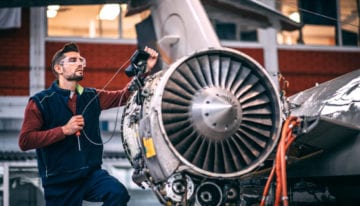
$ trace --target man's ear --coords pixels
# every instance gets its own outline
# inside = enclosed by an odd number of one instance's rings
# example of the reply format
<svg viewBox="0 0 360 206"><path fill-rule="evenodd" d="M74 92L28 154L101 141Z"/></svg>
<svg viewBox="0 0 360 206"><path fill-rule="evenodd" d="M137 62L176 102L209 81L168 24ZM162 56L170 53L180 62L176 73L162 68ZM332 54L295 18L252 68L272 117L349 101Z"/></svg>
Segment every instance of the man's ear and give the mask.
<svg viewBox="0 0 360 206"><path fill-rule="evenodd" d="M61 74L63 71L61 65L57 64L54 66L54 68L55 72L59 74Z"/></svg>

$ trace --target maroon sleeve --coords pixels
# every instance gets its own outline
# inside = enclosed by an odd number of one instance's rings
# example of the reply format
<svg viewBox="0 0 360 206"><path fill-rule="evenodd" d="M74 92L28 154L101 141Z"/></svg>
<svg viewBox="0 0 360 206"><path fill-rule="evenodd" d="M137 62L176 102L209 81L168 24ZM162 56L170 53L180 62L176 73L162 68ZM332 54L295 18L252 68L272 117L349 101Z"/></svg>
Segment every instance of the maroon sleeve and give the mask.
<svg viewBox="0 0 360 206"><path fill-rule="evenodd" d="M27 106L26 106L23 123L20 133L19 138L19 143L18 141L19 146L22 151L44 147L59 141L65 138L65 136L60 126L52 129L46 130L41 130L43 125L43 121L42 116L34 101L30 100Z"/></svg>
<svg viewBox="0 0 360 206"><path fill-rule="evenodd" d="M99 96L100 106L102 110L121 106L125 104L130 96L131 96L131 92L128 91L127 86L124 89L115 91L99 90L97 90Z"/></svg>

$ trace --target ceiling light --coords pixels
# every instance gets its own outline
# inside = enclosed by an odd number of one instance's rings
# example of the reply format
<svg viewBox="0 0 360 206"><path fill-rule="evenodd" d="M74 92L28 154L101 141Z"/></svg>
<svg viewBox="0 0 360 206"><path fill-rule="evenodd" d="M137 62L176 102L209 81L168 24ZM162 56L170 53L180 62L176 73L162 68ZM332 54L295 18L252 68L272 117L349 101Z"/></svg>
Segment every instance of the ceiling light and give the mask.
<svg viewBox="0 0 360 206"><path fill-rule="evenodd" d="M55 10L56 11L60 9L60 6L58 5L50 5L46 7L48 8L46 9L51 10Z"/></svg>
<svg viewBox="0 0 360 206"><path fill-rule="evenodd" d="M120 12L120 8L119 4L105 4L100 11L99 18L102 20L113 20L118 16Z"/></svg>
<svg viewBox="0 0 360 206"><path fill-rule="evenodd" d="M300 16L298 12L294 12L290 14L289 17L290 19L298 23L300 23Z"/></svg>
<svg viewBox="0 0 360 206"><path fill-rule="evenodd" d="M52 18L56 17L57 13L57 11L55 10L47 10L47 18Z"/></svg>
<svg viewBox="0 0 360 206"><path fill-rule="evenodd" d="M58 5L51 5L47 6L47 18L52 18L56 17L57 13L57 12L60 8L60 6Z"/></svg>

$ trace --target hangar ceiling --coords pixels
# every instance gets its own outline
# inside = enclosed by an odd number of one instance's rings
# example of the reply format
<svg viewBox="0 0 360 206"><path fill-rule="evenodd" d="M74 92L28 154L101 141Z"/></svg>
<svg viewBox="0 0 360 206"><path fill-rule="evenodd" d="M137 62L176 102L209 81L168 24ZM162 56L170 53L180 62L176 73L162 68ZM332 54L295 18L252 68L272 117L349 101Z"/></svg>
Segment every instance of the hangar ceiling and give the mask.
<svg viewBox="0 0 360 206"><path fill-rule="evenodd" d="M281 29L288 30L294 30L299 29L301 25L291 20L277 11L257 3L257 2L246 0L238 0L234 1L226 0L200 0L206 4L213 5L225 11L231 11L237 13L244 13L249 16L257 20L264 22L268 22L269 26L276 22L280 25ZM0 1L0 8L23 7L23 8L30 7L36 7L52 5L88 5L95 4L118 3L127 3L128 5L127 16L142 11L150 6L152 0L13 0L11 1Z"/></svg>
<svg viewBox="0 0 360 206"><path fill-rule="evenodd" d="M128 0L13 0L9 1L0 1L0 8L13 7L34 7L52 5L74 5L95 4L116 3L126 3L130 1ZM144 0L139 0L141 1L134 1L137 2L141 2Z"/></svg>

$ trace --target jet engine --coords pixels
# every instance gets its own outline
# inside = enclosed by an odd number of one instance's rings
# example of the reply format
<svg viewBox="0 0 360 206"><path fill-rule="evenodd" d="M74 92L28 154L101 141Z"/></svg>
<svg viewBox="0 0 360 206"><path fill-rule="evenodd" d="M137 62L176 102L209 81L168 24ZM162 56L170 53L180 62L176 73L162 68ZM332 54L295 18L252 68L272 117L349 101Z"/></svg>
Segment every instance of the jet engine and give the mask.
<svg viewBox="0 0 360 206"><path fill-rule="evenodd" d="M150 186L162 203L168 205L224 205L230 202L238 205L240 190L240 185L238 181L244 175L250 173L260 167L273 151L279 138L282 120L282 113L278 92L266 70L250 57L238 51L226 48L212 48L193 53L178 60L165 69L147 77L142 84L137 84L135 91L125 107L121 121L121 135L125 152L134 170L133 175L133 181L140 186Z"/></svg>

